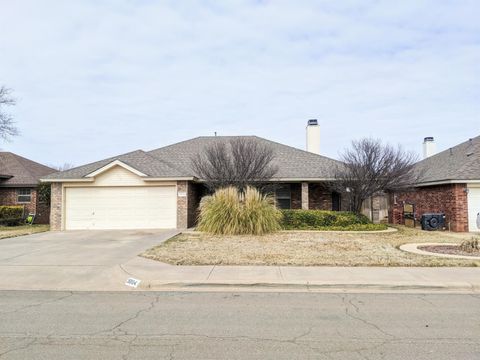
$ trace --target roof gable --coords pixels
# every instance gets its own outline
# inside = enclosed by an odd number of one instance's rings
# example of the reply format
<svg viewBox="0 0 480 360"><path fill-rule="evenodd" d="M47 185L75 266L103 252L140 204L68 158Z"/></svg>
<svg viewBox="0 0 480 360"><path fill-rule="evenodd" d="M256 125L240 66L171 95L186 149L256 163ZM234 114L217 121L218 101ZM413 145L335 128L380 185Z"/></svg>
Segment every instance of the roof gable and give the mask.
<svg viewBox="0 0 480 360"><path fill-rule="evenodd" d="M131 166L130 166L126 164L120 160L117 159L100 168L84 176L88 178L91 177L95 177L111 169L111 168L119 166L128 171L138 176L142 177L146 177L147 175Z"/></svg>
<svg viewBox="0 0 480 360"><path fill-rule="evenodd" d="M480 180L480 136L478 136L423 160L417 163L414 168L420 177L419 184L426 183L448 181L461 181Z"/></svg>
<svg viewBox="0 0 480 360"><path fill-rule="evenodd" d="M42 180L51 181L86 180L104 171L106 171L111 167L119 165L143 177L147 180L149 178L174 178L187 177L188 175L177 168L172 166L165 162L150 155L142 150L135 151L102 160L64 171L45 176Z"/></svg>

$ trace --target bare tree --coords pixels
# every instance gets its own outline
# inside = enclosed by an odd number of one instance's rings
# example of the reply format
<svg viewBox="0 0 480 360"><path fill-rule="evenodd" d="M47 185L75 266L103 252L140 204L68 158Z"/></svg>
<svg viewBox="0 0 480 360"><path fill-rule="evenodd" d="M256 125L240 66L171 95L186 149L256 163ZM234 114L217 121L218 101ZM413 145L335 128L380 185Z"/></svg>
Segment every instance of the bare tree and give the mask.
<svg viewBox="0 0 480 360"><path fill-rule="evenodd" d="M56 170L61 171L65 171L71 169L75 167L73 164L69 163L65 163L61 165L47 165L50 167Z"/></svg>
<svg viewBox="0 0 480 360"><path fill-rule="evenodd" d="M4 86L0 86L0 137L4 140L8 140L12 137L18 135L18 130L15 125L13 118L9 113L5 111L5 107L15 105L15 99L11 95L12 91Z"/></svg>
<svg viewBox="0 0 480 360"><path fill-rule="evenodd" d="M37 187L37 191L39 198L40 202L45 204L50 207L51 199L51 184L49 183L44 182L40 182ZM70 169L74 167L74 165L70 163L65 163L62 165L47 165L51 168L60 171L65 171Z"/></svg>
<svg viewBox="0 0 480 360"><path fill-rule="evenodd" d="M357 141L353 141L350 149L345 150L341 157L343 164L339 165L336 170L335 179L333 183L334 190L346 194L350 201L351 210L357 213L361 213L362 205L365 200L374 195L384 191L392 191L407 188L415 183L419 175L413 171L413 167L417 160L417 156L413 153L404 151L401 146L394 147L388 144L384 145L380 140L376 139L365 138Z"/></svg>
<svg viewBox="0 0 480 360"><path fill-rule="evenodd" d="M219 141L209 146L201 153L192 158L192 164L195 172L206 183L207 187L211 190L228 186L234 186L240 189L244 189L248 185L262 186L274 176L278 171L278 167L273 164L274 154L271 148L252 139L246 138L235 138L228 141Z"/></svg>

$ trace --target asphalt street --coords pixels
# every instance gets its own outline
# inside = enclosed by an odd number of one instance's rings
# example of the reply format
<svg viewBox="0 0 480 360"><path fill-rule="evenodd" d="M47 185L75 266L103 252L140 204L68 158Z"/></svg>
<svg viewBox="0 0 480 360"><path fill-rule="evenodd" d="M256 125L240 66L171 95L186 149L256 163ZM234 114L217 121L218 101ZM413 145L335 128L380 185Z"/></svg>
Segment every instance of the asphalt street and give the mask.
<svg viewBox="0 0 480 360"><path fill-rule="evenodd" d="M242 292L64 292L42 291L0 291L0 359L103 359L363 359L480 359L480 294L389 294Z"/></svg>

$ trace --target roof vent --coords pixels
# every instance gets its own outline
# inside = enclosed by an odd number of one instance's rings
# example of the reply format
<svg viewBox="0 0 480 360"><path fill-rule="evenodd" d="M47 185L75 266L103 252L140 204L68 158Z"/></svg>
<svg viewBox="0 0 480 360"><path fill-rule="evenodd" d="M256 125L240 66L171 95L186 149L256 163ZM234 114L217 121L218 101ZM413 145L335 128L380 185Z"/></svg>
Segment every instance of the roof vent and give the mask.
<svg viewBox="0 0 480 360"><path fill-rule="evenodd" d="M470 137L469 142L468 148L472 148L473 144L473 139L471 138ZM475 151L471 150L467 152L466 155L468 157L474 154L474 152Z"/></svg>

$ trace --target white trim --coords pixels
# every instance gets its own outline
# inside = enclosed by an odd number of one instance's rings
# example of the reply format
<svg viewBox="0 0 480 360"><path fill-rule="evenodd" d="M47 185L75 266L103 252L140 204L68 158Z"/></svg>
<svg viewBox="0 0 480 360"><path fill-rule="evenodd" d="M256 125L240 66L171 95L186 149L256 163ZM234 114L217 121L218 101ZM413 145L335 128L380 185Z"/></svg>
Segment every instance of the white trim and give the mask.
<svg viewBox="0 0 480 360"><path fill-rule="evenodd" d="M480 184L480 180L444 180L442 181L430 182L415 184L414 183L413 187L420 187L437 185L450 184Z"/></svg>
<svg viewBox="0 0 480 360"><path fill-rule="evenodd" d="M142 177L142 179L146 182L167 181L194 181L197 179L194 177L163 177L165 178ZM76 179L40 179L40 182L58 182L62 183L81 182L93 182L95 178L80 178ZM22 187L26 187L23 185L19 186ZM32 185L33 188L36 185Z"/></svg>
<svg viewBox="0 0 480 360"><path fill-rule="evenodd" d="M115 166L119 166L141 177L145 177L149 176L132 167L128 165L117 159L110 163L84 176L87 178L94 177L110 169Z"/></svg>
<svg viewBox="0 0 480 360"><path fill-rule="evenodd" d="M195 177L159 177L155 178L153 177L150 177L142 179L147 182L150 181L183 181L181 180L188 181L194 181L195 179Z"/></svg>
<svg viewBox="0 0 480 360"><path fill-rule="evenodd" d="M40 179L40 182L53 182L57 183L72 182L92 182L95 180L92 178L80 178L78 179Z"/></svg>
<svg viewBox="0 0 480 360"><path fill-rule="evenodd" d="M269 180L269 182L305 182L324 181L335 181L338 179L330 178L331 179L327 178L277 178Z"/></svg>
<svg viewBox="0 0 480 360"><path fill-rule="evenodd" d="M263 180L259 181L263 183L276 182L314 182L323 181L321 182L328 181L335 181L338 179L330 178L281 178L273 178L275 179ZM205 183L206 181L202 179L197 179L199 180L193 179L200 183Z"/></svg>

